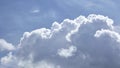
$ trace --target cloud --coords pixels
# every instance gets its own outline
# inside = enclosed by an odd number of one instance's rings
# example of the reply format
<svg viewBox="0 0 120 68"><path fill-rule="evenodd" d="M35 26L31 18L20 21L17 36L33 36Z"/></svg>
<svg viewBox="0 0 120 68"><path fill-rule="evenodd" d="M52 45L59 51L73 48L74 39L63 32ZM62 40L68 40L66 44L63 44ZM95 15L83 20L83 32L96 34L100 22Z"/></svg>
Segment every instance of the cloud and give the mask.
<svg viewBox="0 0 120 68"><path fill-rule="evenodd" d="M0 51L8 50L8 51L16 49L15 48L13 44L12 46L12 44L7 42L3 39L0 39Z"/></svg>
<svg viewBox="0 0 120 68"><path fill-rule="evenodd" d="M42 61L38 63L33 63L30 61L21 61L19 64L20 68L60 68L60 66L55 66L55 65L45 61Z"/></svg>
<svg viewBox="0 0 120 68"><path fill-rule="evenodd" d="M8 55L4 57L1 58L1 62L2 64L6 64L10 62L11 62L14 57L12 54L12 52L11 52L9 53L8 54Z"/></svg>
<svg viewBox="0 0 120 68"><path fill-rule="evenodd" d="M39 13L41 11L39 9L35 9L30 12L32 13Z"/></svg>
<svg viewBox="0 0 120 68"><path fill-rule="evenodd" d="M86 9L86 10L96 9L97 10L101 11L101 10L105 9L105 10L108 9L109 10L108 8L113 8L113 9L116 9L116 7L117 6L116 3L114 1L110 0L109 1L107 0L108 1L100 0L100 1L93 1L93 0L71 0L68 2L68 1L61 0L61 1L56 1L58 3L59 6L62 6L62 8L66 8L66 7L74 7L73 9L75 8L79 8L77 6L81 7L82 8ZM101 10L98 9L101 9ZM105 5L106 5L106 6ZM63 6L64 6L64 7ZM104 6L105 6L105 7Z"/></svg>
<svg viewBox="0 0 120 68"><path fill-rule="evenodd" d="M15 51L14 51L6 56L2 57L1 61L2 61L1 67L6 68L29 68L27 67L36 68L119 68L120 66L120 50L119 45L120 45L119 41L120 35L118 31L117 33L117 29L114 25L114 21L106 16L100 15L91 14L87 17L83 16L80 16L74 19L75 20L66 19L62 22L61 23L55 22L52 25L50 29L44 28L37 29L30 32L25 32L22 37L19 44Z"/></svg>
<svg viewBox="0 0 120 68"><path fill-rule="evenodd" d="M61 48L63 49L58 50L58 54L63 57L67 58L73 56L73 53L76 52L77 49L75 48L77 47L71 46L67 49Z"/></svg>
<svg viewBox="0 0 120 68"><path fill-rule="evenodd" d="M105 30L101 29L103 30L98 30L94 36L96 37L100 37L102 35L108 35L112 38L116 40L116 41L120 43L120 37L119 33L115 32L116 31Z"/></svg>

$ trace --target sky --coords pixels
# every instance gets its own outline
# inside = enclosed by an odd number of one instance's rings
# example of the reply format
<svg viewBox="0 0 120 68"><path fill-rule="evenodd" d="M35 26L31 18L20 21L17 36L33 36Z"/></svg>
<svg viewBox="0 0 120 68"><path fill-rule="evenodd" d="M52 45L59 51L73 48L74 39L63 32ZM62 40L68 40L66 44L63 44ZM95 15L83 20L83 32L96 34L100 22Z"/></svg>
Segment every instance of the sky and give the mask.
<svg viewBox="0 0 120 68"><path fill-rule="evenodd" d="M61 22L66 18L73 19L79 16L80 15L88 16L90 14L99 14L107 16L115 20L115 24L119 24L120 19L120 15L119 13L120 9L119 0L85 0L68 0L70 1L62 0L50 0L52 1L46 0L12 0L0 0L0 38L4 38L5 39L9 42L16 44L18 44L20 39L20 38L25 31L31 31L40 28L44 27L49 28L51 28L50 27L54 21Z"/></svg>
<svg viewBox="0 0 120 68"><path fill-rule="evenodd" d="M119 0L68 0L70 1L64 0L0 0L0 67L3 68L120 68L120 22L120 15L119 13L120 9Z"/></svg>

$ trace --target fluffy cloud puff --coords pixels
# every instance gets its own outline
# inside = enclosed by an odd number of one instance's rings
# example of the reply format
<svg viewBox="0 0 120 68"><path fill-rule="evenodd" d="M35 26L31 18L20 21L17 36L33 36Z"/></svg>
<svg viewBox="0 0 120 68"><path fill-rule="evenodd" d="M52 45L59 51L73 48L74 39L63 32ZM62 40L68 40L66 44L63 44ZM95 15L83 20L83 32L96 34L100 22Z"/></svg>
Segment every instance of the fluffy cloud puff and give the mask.
<svg viewBox="0 0 120 68"><path fill-rule="evenodd" d="M6 68L30 68L119 68L120 66L120 47L119 49L120 43L120 35L118 31L117 33L117 28L112 24L114 24L113 20L105 16L92 14L87 17L83 16L80 16L74 19L75 20L66 19L62 22L60 23L54 22L51 27L50 29L44 28L37 29L30 32L25 32L22 37L19 44L15 51L11 52L6 56L1 58L1 67Z"/></svg>
<svg viewBox="0 0 120 68"><path fill-rule="evenodd" d="M13 44L9 43L3 39L0 39L0 58L2 58L5 54L6 56L8 52L9 53L11 51L15 50L16 48Z"/></svg>
<svg viewBox="0 0 120 68"><path fill-rule="evenodd" d="M10 43L9 43L3 39L0 39L0 51L9 50L7 51L14 50L16 48Z"/></svg>

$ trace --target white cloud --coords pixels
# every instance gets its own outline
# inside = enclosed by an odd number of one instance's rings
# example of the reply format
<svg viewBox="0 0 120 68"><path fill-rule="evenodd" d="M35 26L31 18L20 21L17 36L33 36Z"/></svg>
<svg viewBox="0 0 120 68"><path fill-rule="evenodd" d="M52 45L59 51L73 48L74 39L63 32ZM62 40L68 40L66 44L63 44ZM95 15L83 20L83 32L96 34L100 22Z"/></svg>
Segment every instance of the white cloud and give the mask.
<svg viewBox="0 0 120 68"><path fill-rule="evenodd" d="M120 64L120 51L119 47L120 43L116 43L120 41L120 36L119 32L115 31L118 29L113 25L114 23L114 21L106 16L92 14L87 17L83 16L80 16L74 19L75 20L65 19L63 22L59 23L55 22L53 23L51 28L50 29L44 28L37 29L30 32L25 32L22 37L19 44L18 43L18 48L14 51L12 52L15 53L11 56L13 56L17 59L12 60L12 64L6 63L7 66L7 64L10 66L8 67L4 67L5 65L0 65L4 68L9 68L9 67L14 68L38 68L111 68L118 68L120 67L119 62ZM9 62L7 61L9 60L11 55L9 55L4 57L0 60L3 62ZM61 57L65 57L66 58L61 58ZM13 65L14 63L16 66ZM103 34L104 36L104 37L102 36Z"/></svg>
<svg viewBox="0 0 120 68"><path fill-rule="evenodd" d="M41 11L39 9L35 9L30 12L34 13L39 13Z"/></svg>
<svg viewBox="0 0 120 68"><path fill-rule="evenodd" d="M77 50L75 46L71 46L67 49L61 48L63 49L58 50L58 55L59 55L66 58L73 56L73 53L77 51L75 50Z"/></svg>
<svg viewBox="0 0 120 68"><path fill-rule="evenodd" d="M12 44L7 42L3 39L0 39L0 51L9 50L7 51L11 50L14 50L15 48Z"/></svg>
<svg viewBox="0 0 120 68"><path fill-rule="evenodd" d="M112 38L116 40L116 41L120 43L120 34L114 31L109 30L105 30L104 29L96 31L96 34L94 36L96 37L100 37L102 35L108 35Z"/></svg>
<svg viewBox="0 0 120 68"><path fill-rule="evenodd" d="M11 52L9 53L8 54L8 55L4 57L1 58L1 62L2 64L6 64L10 62L14 59L14 55L13 57L12 52Z"/></svg>

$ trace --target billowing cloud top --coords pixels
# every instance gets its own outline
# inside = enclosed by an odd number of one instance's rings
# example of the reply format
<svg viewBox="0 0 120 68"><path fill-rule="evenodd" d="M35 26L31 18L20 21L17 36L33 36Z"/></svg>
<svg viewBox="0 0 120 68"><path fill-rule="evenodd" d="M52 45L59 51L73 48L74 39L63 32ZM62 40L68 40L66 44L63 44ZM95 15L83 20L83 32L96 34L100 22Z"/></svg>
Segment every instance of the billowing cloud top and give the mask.
<svg viewBox="0 0 120 68"><path fill-rule="evenodd" d="M16 48L11 44L3 40L0 40L0 46L1 46L0 50L4 50L0 52L2 53L7 50L8 52L7 51L8 54L2 57L1 58L1 62L0 67L3 68L119 68L120 66L120 47L119 49L120 43L120 35L118 31L120 31L113 24L114 24L113 20L109 18L106 16L91 14L87 17L83 16L80 16L74 19L75 20L66 19L62 22L61 23L55 22L52 25L50 29L44 28L37 29L30 32L26 32L24 33L22 38L21 38L20 42Z"/></svg>

